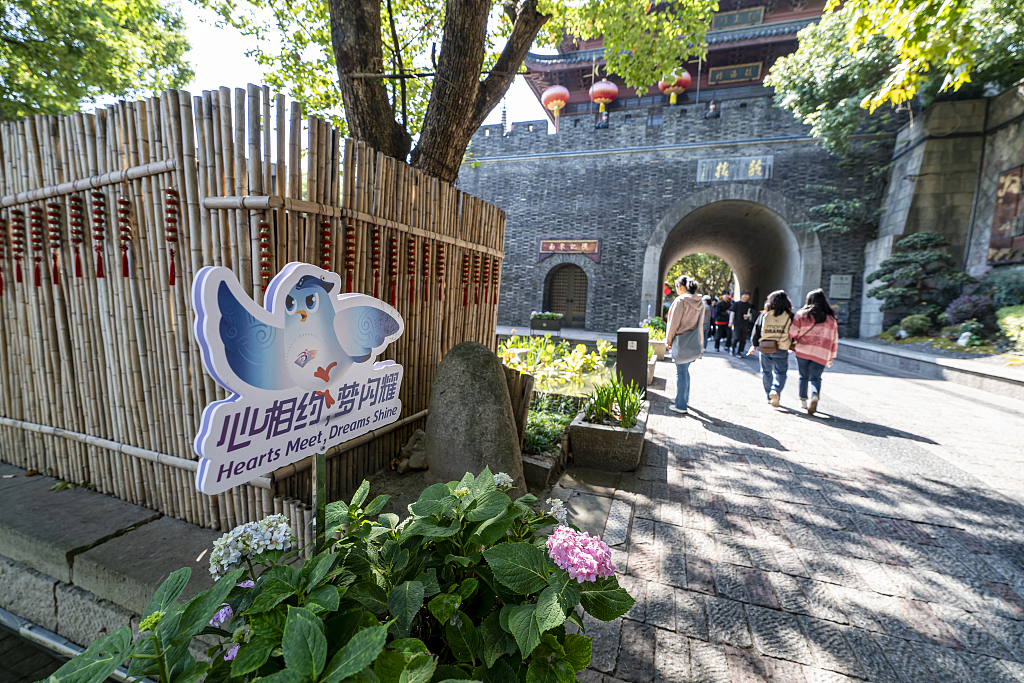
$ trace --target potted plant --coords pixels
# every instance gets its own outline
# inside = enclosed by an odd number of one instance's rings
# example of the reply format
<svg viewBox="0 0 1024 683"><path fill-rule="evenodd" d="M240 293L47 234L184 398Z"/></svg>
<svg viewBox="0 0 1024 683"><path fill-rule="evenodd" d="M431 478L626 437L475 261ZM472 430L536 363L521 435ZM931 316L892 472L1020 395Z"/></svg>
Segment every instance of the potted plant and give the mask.
<svg viewBox="0 0 1024 683"><path fill-rule="evenodd" d="M613 381L599 386L585 399L583 410L570 424L569 431L574 464L609 471L632 471L639 467L650 403L643 399L643 389L632 385Z"/></svg>
<svg viewBox="0 0 1024 683"><path fill-rule="evenodd" d="M663 318L657 317L650 317L641 322L640 327L648 330L649 336L649 345L654 348L657 360L660 361L664 359L666 354L666 322Z"/></svg>
<svg viewBox="0 0 1024 683"><path fill-rule="evenodd" d="M550 332L556 332L560 331L563 314L550 312L546 311L544 312L533 311L530 318L531 330L540 330Z"/></svg>
<svg viewBox="0 0 1024 683"><path fill-rule="evenodd" d="M171 573L146 607L136 639L127 625L103 637L52 675L49 683L101 683L123 662L130 659L129 676L146 676L160 683L207 681L244 683L262 678L276 683L413 682L473 679L480 681L571 681L591 663L591 638L565 629L567 619L583 629L583 612L605 622L624 615L635 602L616 581L608 545L566 524L565 504L552 498L547 513L534 511L535 497L528 494L512 501L512 477L485 469L476 477L469 473L460 481L426 487L404 520L391 513L381 514L389 496L379 496L364 506L370 486L364 481L349 505L339 501L326 506L326 547L298 563L287 519L282 514L238 527L217 541L209 563L218 582L183 605L178 601L192 571L187 567ZM206 652L211 662L194 661L188 646L201 633L220 641Z"/></svg>
<svg viewBox="0 0 1024 683"><path fill-rule="evenodd" d="M656 356L656 351L653 345L649 343L648 348L647 382L649 386L653 381L654 379L657 361L659 360ZM662 342L662 347L664 347L664 342Z"/></svg>

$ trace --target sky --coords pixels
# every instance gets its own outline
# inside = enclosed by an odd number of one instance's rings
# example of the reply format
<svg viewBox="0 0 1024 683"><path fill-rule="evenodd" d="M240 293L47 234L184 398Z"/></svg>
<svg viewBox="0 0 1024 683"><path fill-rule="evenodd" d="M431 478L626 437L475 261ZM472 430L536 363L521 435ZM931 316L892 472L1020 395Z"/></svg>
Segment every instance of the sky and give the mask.
<svg viewBox="0 0 1024 683"><path fill-rule="evenodd" d="M255 61L245 56L248 40L233 28L219 28L215 25L217 16L212 11L197 7L186 0L181 0L180 6L188 27L186 34L193 48L185 55L195 72L195 78L185 89L194 95L206 90L212 90L221 86L242 87L249 83L261 84L264 71ZM522 77L517 77L506 95L507 122L534 120L544 118L544 111ZM501 104L490 113L485 124L501 123Z"/></svg>

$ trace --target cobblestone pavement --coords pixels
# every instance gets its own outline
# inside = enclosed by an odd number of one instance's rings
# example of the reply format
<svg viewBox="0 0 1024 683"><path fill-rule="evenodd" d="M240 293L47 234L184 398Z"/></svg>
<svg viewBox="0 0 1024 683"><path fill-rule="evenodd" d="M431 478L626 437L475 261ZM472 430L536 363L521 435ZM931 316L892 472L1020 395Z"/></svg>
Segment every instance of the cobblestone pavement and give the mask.
<svg viewBox="0 0 1024 683"><path fill-rule="evenodd" d="M31 683L46 679L61 666L66 660L21 637L16 633L0 625L0 683Z"/></svg>
<svg viewBox="0 0 1024 683"><path fill-rule="evenodd" d="M587 619L588 634L595 638L592 665L579 679L594 683L681 681L807 683L867 680L889 683L1024 682L1024 403L947 383L889 377L842 362L826 372L819 412L814 418L799 411L795 362L779 410L766 404L754 356L742 361L712 352L692 366L691 416L678 416L667 410L675 391L674 366L659 362L642 465L636 472L618 475L575 469L565 475L554 493L568 499L572 520L611 543L621 583L638 601L625 618L607 624Z"/></svg>

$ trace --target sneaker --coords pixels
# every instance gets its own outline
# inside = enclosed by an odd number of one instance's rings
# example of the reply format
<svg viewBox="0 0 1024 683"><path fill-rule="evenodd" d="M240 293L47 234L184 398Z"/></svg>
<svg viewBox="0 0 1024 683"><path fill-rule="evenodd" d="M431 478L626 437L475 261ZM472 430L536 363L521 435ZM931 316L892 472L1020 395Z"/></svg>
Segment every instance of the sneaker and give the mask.
<svg viewBox="0 0 1024 683"><path fill-rule="evenodd" d="M682 409L678 408L674 405L670 405L669 409L674 412L679 414L686 415L689 413L686 409Z"/></svg>
<svg viewBox="0 0 1024 683"><path fill-rule="evenodd" d="M801 405L801 409L802 409L806 410L808 406L807 405L807 399L803 398L800 399Z"/></svg>
<svg viewBox="0 0 1024 683"><path fill-rule="evenodd" d="M812 393L809 404L807 407L808 414L812 415L815 413L819 399L818 393Z"/></svg>
<svg viewBox="0 0 1024 683"><path fill-rule="evenodd" d="M769 393L769 401L773 407L779 407L780 403L779 404L780 398L778 391L773 391Z"/></svg>

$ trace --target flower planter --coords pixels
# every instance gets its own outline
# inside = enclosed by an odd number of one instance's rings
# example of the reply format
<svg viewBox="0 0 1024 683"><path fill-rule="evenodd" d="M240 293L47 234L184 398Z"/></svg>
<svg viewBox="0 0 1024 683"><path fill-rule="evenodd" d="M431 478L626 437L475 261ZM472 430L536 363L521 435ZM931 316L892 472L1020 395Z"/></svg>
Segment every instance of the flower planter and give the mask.
<svg viewBox="0 0 1024 683"><path fill-rule="evenodd" d="M541 330L547 332L559 332L561 327L561 319L532 319L530 322L530 327L531 331L536 330Z"/></svg>
<svg viewBox="0 0 1024 683"><path fill-rule="evenodd" d="M656 359L659 361L664 360L666 353L666 342L663 340L660 341L656 340L649 340L649 344L654 348Z"/></svg>
<svg viewBox="0 0 1024 683"><path fill-rule="evenodd" d="M650 403L646 401L643 409L638 416L636 425L627 430L619 426L592 424L583 420L583 413L578 414L569 427L569 434L574 465L609 471L635 471L640 461L649 411Z"/></svg>
<svg viewBox="0 0 1024 683"><path fill-rule="evenodd" d="M656 368L657 358L652 358L648 360L647 371L647 385L652 384L655 376L655 372Z"/></svg>

